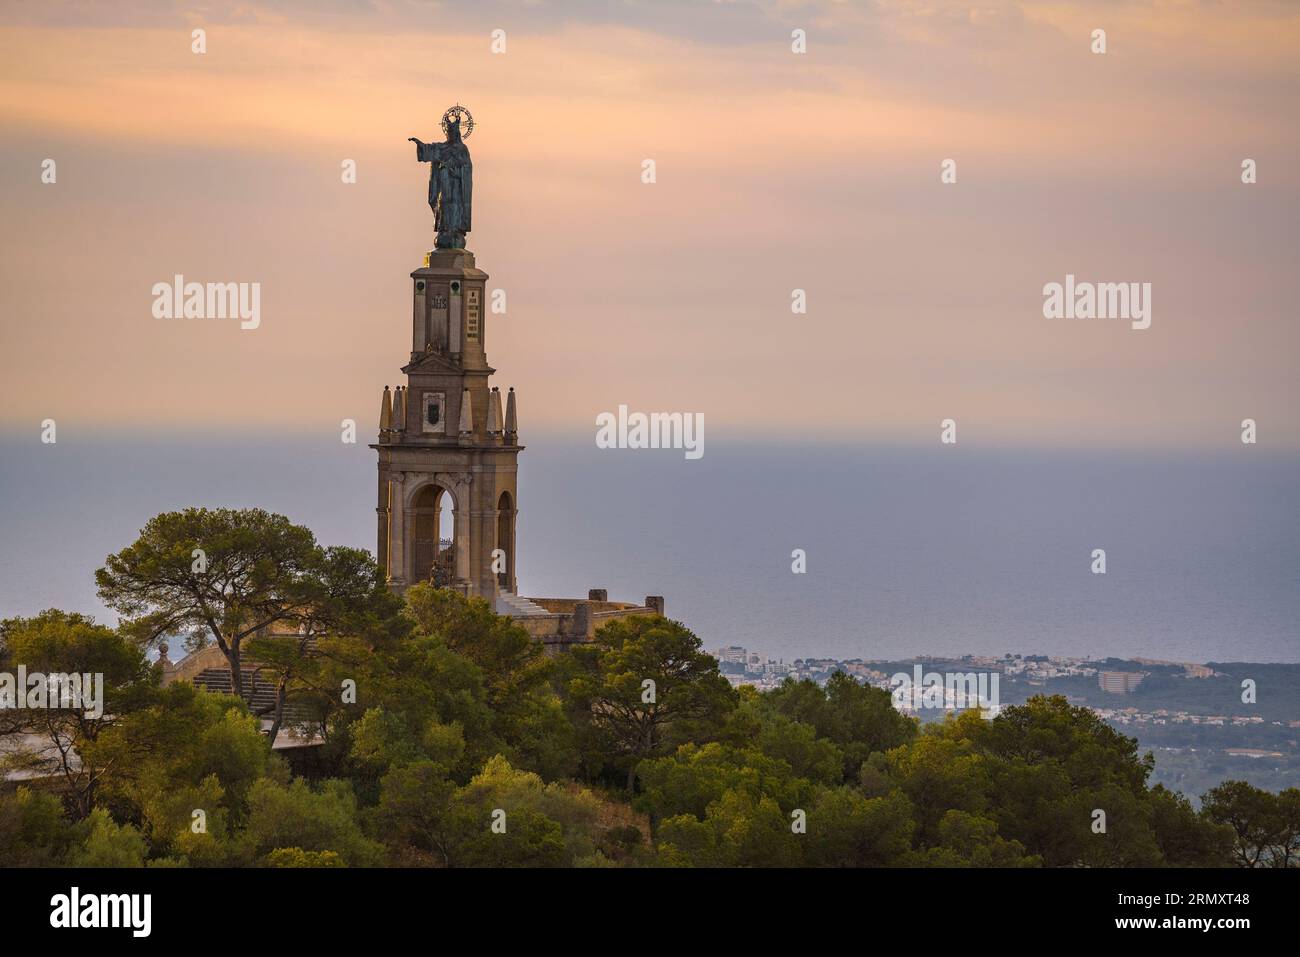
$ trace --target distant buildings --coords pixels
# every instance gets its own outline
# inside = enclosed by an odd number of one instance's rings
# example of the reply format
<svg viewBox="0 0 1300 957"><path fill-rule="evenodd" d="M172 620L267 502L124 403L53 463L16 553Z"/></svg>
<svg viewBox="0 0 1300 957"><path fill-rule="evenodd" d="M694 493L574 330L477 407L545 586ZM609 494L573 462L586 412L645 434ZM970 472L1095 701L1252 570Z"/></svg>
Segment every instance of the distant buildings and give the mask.
<svg viewBox="0 0 1300 957"><path fill-rule="evenodd" d="M1109 693L1127 694L1132 692L1146 676L1145 673L1133 672L1101 671L1098 675L1098 682L1101 689Z"/></svg>
<svg viewBox="0 0 1300 957"><path fill-rule="evenodd" d="M797 660L793 663L787 663L782 659L774 660L740 646L726 646L714 652L719 662L719 671L734 687L752 686L764 691L775 689L788 677L798 680L811 679L820 684L825 682L834 671L845 670L839 662L829 659L819 662Z"/></svg>
<svg viewBox="0 0 1300 957"><path fill-rule="evenodd" d="M1225 753L1230 756L1237 757L1243 757L1255 759L1264 758L1281 758L1286 756L1282 752L1253 748L1226 748Z"/></svg>
<svg viewBox="0 0 1300 957"><path fill-rule="evenodd" d="M789 664L734 645L717 649L720 673L735 687L752 686L763 692L776 689L788 678L824 685L835 673L845 673L860 683L892 692L891 674L901 663L855 659L812 658L796 659ZM994 670L1027 686L1041 686L1054 679L1095 677L1102 691L1127 696L1149 675L1145 672L1101 671L1096 659L1008 654L998 658L966 655L959 660L962 665ZM1229 715L1198 713L1176 708L1158 708L1143 712L1132 706L1091 708L1100 718L1119 726L1247 727L1267 725L1300 729L1300 721L1267 720L1257 715ZM1218 673L1205 666L1183 663L1150 661L1154 665L1182 664L1185 679L1213 677ZM949 659L933 659L923 656L916 660L938 665L954 663ZM945 693L944 709L952 709L954 704Z"/></svg>
<svg viewBox="0 0 1300 957"><path fill-rule="evenodd" d="M746 665L748 656L747 649L739 646L727 646L718 650L717 656L720 663Z"/></svg>

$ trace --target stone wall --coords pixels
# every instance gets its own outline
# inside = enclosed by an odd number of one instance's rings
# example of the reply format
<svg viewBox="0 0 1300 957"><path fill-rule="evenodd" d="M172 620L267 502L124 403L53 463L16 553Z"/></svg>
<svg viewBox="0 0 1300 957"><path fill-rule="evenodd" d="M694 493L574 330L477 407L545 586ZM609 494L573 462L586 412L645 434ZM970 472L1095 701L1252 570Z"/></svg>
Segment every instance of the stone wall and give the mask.
<svg viewBox="0 0 1300 957"><path fill-rule="evenodd" d="M640 616L664 616L664 599L660 596L647 596L646 603L638 606L630 603L573 599L532 598L528 600L546 609L550 614L515 618L515 622L543 644L548 654L556 654L569 650L573 645L593 640L596 630L611 621Z"/></svg>

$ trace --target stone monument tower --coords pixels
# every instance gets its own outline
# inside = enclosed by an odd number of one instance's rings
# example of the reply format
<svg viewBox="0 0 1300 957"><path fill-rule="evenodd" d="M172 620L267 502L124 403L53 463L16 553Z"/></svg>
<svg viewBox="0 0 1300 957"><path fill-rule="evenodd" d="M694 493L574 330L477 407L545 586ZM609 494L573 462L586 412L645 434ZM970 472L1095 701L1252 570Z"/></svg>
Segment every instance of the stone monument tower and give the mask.
<svg viewBox="0 0 1300 957"><path fill-rule="evenodd" d="M515 544L518 440L514 391L504 396L488 382L494 372L486 358L486 279L464 241L471 224L472 173L465 141L474 125L469 113L457 105L443 116L446 143L425 144L415 139L418 160L431 163L429 201L435 216L436 246L410 276L413 305L411 354L401 371L406 382L383 392L378 442L378 560L395 590L426 580L495 602L500 594L516 592ZM440 534L450 513L454 530L445 538Z"/></svg>

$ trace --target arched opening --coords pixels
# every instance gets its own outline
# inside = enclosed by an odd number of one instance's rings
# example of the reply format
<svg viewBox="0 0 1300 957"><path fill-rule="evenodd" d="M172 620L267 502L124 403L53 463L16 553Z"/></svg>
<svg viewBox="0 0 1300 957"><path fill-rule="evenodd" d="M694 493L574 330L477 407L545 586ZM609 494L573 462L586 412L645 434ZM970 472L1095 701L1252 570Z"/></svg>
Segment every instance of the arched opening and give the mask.
<svg viewBox="0 0 1300 957"><path fill-rule="evenodd" d="M412 582L431 580L441 587L450 586L455 574L455 524L454 501L450 493L438 485L427 485L418 493L413 503Z"/></svg>
<svg viewBox="0 0 1300 957"><path fill-rule="evenodd" d="M439 528L439 551L453 547L455 542L455 515L454 504L449 492L443 499L444 508L440 509Z"/></svg>
<svg viewBox="0 0 1300 957"><path fill-rule="evenodd" d="M504 554L500 563L496 564L499 587L506 590L510 590L514 568L514 526L513 502L508 492L502 492L497 504L498 513L497 524L497 546Z"/></svg>

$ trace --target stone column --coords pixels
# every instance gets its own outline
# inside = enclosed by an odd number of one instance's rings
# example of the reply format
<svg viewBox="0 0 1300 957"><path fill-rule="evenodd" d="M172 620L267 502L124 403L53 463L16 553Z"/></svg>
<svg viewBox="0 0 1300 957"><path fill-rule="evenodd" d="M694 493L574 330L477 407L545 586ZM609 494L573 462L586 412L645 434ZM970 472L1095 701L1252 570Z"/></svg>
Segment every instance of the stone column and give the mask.
<svg viewBox="0 0 1300 957"><path fill-rule="evenodd" d="M407 542L405 515L405 502L404 475L400 472L391 474L390 485L390 510L388 579L402 585L408 583Z"/></svg>
<svg viewBox="0 0 1300 957"><path fill-rule="evenodd" d="M390 481L387 472L381 468L378 478L376 491L378 503L376 508L377 530L377 546L375 554L387 577L389 573L389 539L390 503L391 498Z"/></svg>
<svg viewBox="0 0 1300 957"><path fill-rule="evenodd" d="M443 508L443 500L447 493L445 490L437 496L433 509L434 541L434 565L436 568L442 548L441 545L441 512Z"/></svg>
<svg viewBox="0 0 1300 957"><path fill-rule="evenodd" d="M420 353L424 352L428 343L427 335L428 315L426 304L427 280L421 279L416 281L414 300L413 325L413 337L412 348L414 353Z"/></svg>
<svg viewBox="0 0 1300 957"><path fill-rule="evenodd" d="M573 634L585 640L590 640L594 637L595 629L594 609L591 601L578 601L575 605L572 621Z"/></svg>
<svg viewBox="0 0 1300 957"><path fill-rule="evenodd" d="M513 594L518 594L517 575L517 565L518 561L517 546L518 509L513 507L510 511L508 552L509 562L508 568L509 574L509 589ZM513 493L511 497L512 505L514 502Z"/></svg>
<svg viewBox="0 0 1300 957"><path fill-rule="evenodd" d="M454 496L456 578L468 583L471 579L470 571L471 567L470 560L471 539L470 518L472 511L469 500L472 486L461 477L457 478Z"/></svg>
<svg viewBox="0 0 1300 957"><path fill-rule="evenodd" d="M460 355L462 351L462 316L461 309L462 297L460 291L453 291L449 291L449 344L448 351L454 355Z"/></svg>

